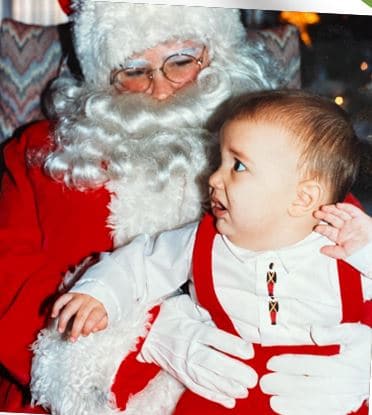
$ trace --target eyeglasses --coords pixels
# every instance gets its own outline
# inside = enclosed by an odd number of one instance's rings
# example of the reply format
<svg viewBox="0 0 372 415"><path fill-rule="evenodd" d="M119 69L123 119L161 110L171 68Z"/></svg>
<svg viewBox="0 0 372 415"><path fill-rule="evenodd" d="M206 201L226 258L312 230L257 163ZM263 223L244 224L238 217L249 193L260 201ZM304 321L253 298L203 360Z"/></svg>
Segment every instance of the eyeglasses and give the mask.
<svg viewBox="0 0 372 415"><path fill-rule="evenodd" d="M110 84L115 86L118 91L145 92L150 86L154 77L154 72L161 71L166 79L174 83L185 83L195 79L201 69L205 47L204 45L199 58L185 53L177 53L169 56L164 60L163 65L159 68L153 68L149 65L141 67L135 67L137 66L123 68L113 71L110 76Z"/></svg>

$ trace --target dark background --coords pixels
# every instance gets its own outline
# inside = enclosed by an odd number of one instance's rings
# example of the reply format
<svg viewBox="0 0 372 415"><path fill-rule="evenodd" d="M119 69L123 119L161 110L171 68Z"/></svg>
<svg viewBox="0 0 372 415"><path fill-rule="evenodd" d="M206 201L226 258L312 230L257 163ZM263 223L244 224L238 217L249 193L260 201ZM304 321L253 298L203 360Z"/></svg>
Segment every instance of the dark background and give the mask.
<svg viewBox="0 0 372 415"><path fill-rule="evenodd" d="M363 150L363 162L360 177L352 190L363 203L370 214L372 214L372 16L345 15L335 14L318 14L320 19L318 23L307 25L307 31L311 40L311 45L306 45L301 41L301 75L303 88L333 99L337 97L342 97L343 101L341 105L351 116L356 133L362 142ZM253 10L242 10L243 23L248 27L269 27L287 23L283 19L280 12Z"/></svg>

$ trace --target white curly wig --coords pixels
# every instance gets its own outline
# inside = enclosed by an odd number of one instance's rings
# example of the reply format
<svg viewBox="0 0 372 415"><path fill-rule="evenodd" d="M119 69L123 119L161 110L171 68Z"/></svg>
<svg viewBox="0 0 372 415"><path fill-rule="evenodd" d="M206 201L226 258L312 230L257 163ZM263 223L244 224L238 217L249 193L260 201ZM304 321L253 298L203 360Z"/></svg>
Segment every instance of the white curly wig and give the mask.
<svg viewBox="0 0 372 415"><path fill-rule="evenodd" d="M72 4L74 25L74 40L77 54L84 76L84 82L68 79L60 79L53 85L53 101L51 112L58 120L55 132L55 149L47 158L45 164L46 171L54 178L79 189L94 188L111 180L124 179L129 180L138 174L138 169L146 169L154 187L166 184L175 168L181 174L189 169L197 155L206 152L214 140L205 127L215 109L230 97L246 91L271 88L275 83L269 81L266 73L267 63L260 55L260 46L248 44L238 9L138 4L116 1L74 0ZM158 101L144 94L123 93L119 95L109 84L110 72L124 62L129 56L170 40L193 40L206 44L210 62L209 66L201 71L196 81L163 102ZM197 169L206 168L202 163Z"/></svg>

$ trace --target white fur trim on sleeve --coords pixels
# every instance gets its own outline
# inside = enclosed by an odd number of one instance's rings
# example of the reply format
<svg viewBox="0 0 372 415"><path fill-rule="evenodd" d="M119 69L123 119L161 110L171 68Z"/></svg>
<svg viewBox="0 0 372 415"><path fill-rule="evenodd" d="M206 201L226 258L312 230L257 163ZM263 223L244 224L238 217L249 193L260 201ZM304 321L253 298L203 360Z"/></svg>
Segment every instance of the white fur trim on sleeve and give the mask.
<svg viewBox="0 0 372 415"><path fill-rule="evenodd" d="M110 390L115 375L122 361L130 351L134 351L138 337L146 335L149 316L146 309L138 308L133 315L133 319L120 322L101 332L96 333L87 337L82 337L75 343L67 342L53 326L43 330L39 335L37 340L33 345L34 356L32 364L31 381L32 402L50 410L52 414L65 415L111 415L115 414L170 415L183 390L179 382L164 372L160 372L148 385L145 389L131 398L125 411L119 412L115 408L115 400Z"/></svg>

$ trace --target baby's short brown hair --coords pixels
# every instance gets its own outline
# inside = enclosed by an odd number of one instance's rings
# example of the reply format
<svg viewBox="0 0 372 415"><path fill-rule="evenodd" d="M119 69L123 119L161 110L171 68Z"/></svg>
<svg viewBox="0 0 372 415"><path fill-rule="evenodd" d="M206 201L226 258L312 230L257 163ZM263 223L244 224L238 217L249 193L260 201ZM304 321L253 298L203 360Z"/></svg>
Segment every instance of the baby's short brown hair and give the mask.
<svg viewBox="0 0 372 415"><path fill-rule="evenodd" d="M227 114L224 118L224 123L236 120L263 121L277 124L290 132L293 137L295 144L300 146L302 150L298 168L306 179L313 178L323 182L329 191L329 203L342 201L350 190L357 176L360 162L360 145L348 116L345 111L333 102L322 97L298 90L276 90L250 94L234 99L230 106Z"/></svg>

